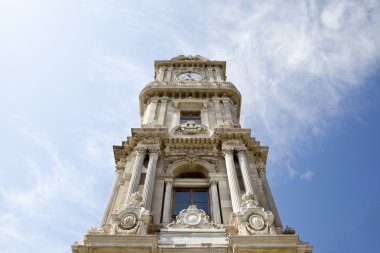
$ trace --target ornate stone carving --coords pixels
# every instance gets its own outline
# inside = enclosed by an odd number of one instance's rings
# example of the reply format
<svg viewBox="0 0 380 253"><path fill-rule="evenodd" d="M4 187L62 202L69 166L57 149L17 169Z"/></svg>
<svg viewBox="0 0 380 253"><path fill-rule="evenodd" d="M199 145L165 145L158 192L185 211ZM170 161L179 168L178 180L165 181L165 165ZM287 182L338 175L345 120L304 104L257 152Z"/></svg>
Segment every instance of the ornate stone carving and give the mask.
<svg viewBox="0 0 380 253"><path fill-rule="evenodd" d="M136 226L137 220L137 218L135 214L131 213L128 213L123 216L125 217L122 217L119 224L118 224L121 229L125 230L129 230Z"/></svg>
<svg viewBox="0 0 380 253"><path fill-rule="evenodd" d="M249 208L253 208L258 206L258 202L256 201L252 195L245 193L244 193L242 197L243 202L242 202L240 210L242 212L249 209Z"/></svg>
<svg viewBox="0 0 380 253"><path fill-rule="evenodd" d="M137 218L135 213L129 212L131 213L126 213L121 217L122 218L112 225L109 233L112 235L119 234L129 235L132 234L145 234L146 232L146 227L144 223Z"/></svg>
<svg viewBox="0 0 380 253"><path fill-rule="evenodd" d="M206 126L199 124L196 123L192 121L188 121L188 122L181 124L173 128L171 132L175 135L189 135L204 134L208 134L208 130Z"/></svg>
<svg viewBox="0 0 380 253"><path fill-rule="evenodd" d="M124 158L120 158L120 159L116 164L116 169L117 171L122 170L124 170L126 165L127 160Z"/></svg>
<svg viewBox="0 0 380 253"><path fill-rule="evenodd" d="M174 57L170 60L175 61L208 61L208 59L199 55L186 55L188 56L182 55L178 55L180 56Z"/></svg>
<svg viewBox="0 0 380 253"><path fill-rule="evenodd" d="M244 194L242 198L243 202L241 206L240 210L237 214L236 225L238 229L238 235L254 235L271 234L275 234L275 230L273 224L274 219L274 215L269 211L265 211L264 208L256 206L259 205L252 195Z"/></svg>
<svg viewBox="0 0 380 253"><path fill-rule="evenodd" d="M230 120L227 120L223 122L224 126L223 124L222 127L227 128L240 128L241 126L239 124L235 123L234 122Z"/></svg>
<svg viewBox="0 0 380 253"><path fill-rule="evenodd" d="M160 144L160 139L158 138L146 138L142 139L139 143L139 145L152 144Z"/></svg>
<svg viewBox="0 0 380 253"><path fill-rule="evenodd" d="M241 140L238 140L234 139L236 140L232 140L224 141L222 144L222 149L225 150L237 150L235 151L245 150L247 149L245 145Z"/></svg>
<svg viewBox="0 0 380 253"><path fill-rule="evenodd" d="M127 204L127 207L140 208L142 207L142 197L140 193L138 192L136 192L131 195L130 199Z"/></svg>
<svg viewBox="0 0 380 253"><path fill-rule="evenodd" d="M187 209L182 210L178 216L177 215L176 220L169 224L167 226L168 229L182 229L186 228L195 229L195 228L202 229L221 229L223 228L221 224L217 224L213 223L203 210L199 209L194 205L190 205Z"/></svg>
<svg viewBox="0 0 380 253"><path fill-rule="evenodd" d="M125 209L118 213L113 215L113 222L110 229L109 234L113 235L118 234L130 235L131 234L147 234L147 227L150 223L148 211L143 208L142 203L142 199L141 195L137 192L132 194L130 199Z"/></svg>

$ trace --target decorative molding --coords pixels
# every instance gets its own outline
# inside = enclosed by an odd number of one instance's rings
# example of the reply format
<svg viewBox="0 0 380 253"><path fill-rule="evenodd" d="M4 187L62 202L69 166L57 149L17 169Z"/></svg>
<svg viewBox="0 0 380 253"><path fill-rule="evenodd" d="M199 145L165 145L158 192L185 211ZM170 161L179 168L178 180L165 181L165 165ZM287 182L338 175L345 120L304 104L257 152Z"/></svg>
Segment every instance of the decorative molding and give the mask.
<svg viewBox="0 0 380 253"><path fill-rule="evenodd" d="M234 122L230 120L227 120L222 123L224 124L220 126L223 128L239 128L241 127L240 124L234 123Z"/></svg>
<svg viewBox="0 0 380 253"><path fill-rule="evenodd" d="M196 123L192 121L188 121L188 122L181 124L175 127L171 130L171 134L176 135L206 135L209 133L208 130L207 126L199 124Z"/></svg>
<svg viewBox="0 0 380 253"><path fill-rule="evenodd" d="M179 55L179 56L171 58L171 61L198 61L202 62L209 61L208 59L199 55L186 55L188 56L183 55Z"/></svg>
<svg viewBox="0 0 380 253"><path fill-rule="evenodd" d="M235 227L237 227L239 235L272 235L276 234L276 232L273 223L274 219L274 215L269 211L265 211L264 208L258 206L258 202L254 198L252 195L244 194L242 198L243 202L239 211L236 215Z"/></svg>
<svg viewBox="0 0 380 253"><path fill-rule="evenodd" d="M116 169L117 171L121 171L125 169L127 161L127 159L125 158L120 158L118 162L116 164Z"/></svg>
<svg viewBox="0 0 380 253"><path fill-rule="evenodd" d="M147 235L147 228L150 224L150 220L149 211L145 210L142 204L142 199L141 195L137 192L131 195L130 201L127 204L126 208L120 212L112 215L113 221L109 233L111 235L133 235L137 234L142 235Z"/></svg>
<svg viewBox="0 0 380 253"><path fill-rule="evenodd" d="M211 221L210 222L210 217L206 215L205 211L201 209L198 209L195 205L191 205L186 209L182 210L180 213L176 218L176 220L166 226L168 230L173 229L221 229L223 228L222 224L217 224Z"/></svg>

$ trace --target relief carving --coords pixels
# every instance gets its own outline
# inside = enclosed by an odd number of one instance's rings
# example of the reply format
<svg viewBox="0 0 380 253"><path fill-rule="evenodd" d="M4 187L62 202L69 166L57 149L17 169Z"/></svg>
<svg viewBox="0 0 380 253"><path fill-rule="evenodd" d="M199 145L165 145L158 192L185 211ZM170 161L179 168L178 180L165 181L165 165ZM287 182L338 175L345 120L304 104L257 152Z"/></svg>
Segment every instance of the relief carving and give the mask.
<svg viewBox="0 0 380 253"><path fill-rule="evenodd" d="M186 228L193 229L221 229L223 228L221 224L217 224L211 221L210 222L210 217L206 215L205 211L198 209L196 205L191 205L186 209L182 210L178 216L177 215L176 220L166 226L168 230L173 229L182 229Z"/></svg>
<svg viewBox="0 0 380 253"><path fill-rule="evenodd" d="M171 133L175 135L191 135L204 134L208 134L208 130L206 126L199 124L196 123L192 121L188 121L188 122L181 124L177 126L172 129Z"/></svg>

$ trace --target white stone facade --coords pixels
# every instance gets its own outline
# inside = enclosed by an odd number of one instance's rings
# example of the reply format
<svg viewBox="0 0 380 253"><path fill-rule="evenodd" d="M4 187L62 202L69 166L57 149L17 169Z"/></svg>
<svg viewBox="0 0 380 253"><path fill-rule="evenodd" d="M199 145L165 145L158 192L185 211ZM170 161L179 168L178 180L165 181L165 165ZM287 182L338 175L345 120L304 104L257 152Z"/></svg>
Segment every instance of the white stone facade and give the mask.
<svg viewBox="0 0 380 253"><path fill-rule="evenodd" d="M140 94L141 128L132 128L132 136L123 141L121 146L114 146L114 151L116 166L116 178L99 228L90 228L83 241L73 243L72 248L73 253L92 252L203 252L208 249L214 252L287 252L308 253L312 251L310 244L301 242L292 228L284 230L267 181L265 172L268 147L263 146L251 136L251 129L241 128L239 123L241 95L234 85L226 80L226 63L222 61L212 61L200 56L178 56L168 61L155 61L155 80L147 84Z"/></svg>

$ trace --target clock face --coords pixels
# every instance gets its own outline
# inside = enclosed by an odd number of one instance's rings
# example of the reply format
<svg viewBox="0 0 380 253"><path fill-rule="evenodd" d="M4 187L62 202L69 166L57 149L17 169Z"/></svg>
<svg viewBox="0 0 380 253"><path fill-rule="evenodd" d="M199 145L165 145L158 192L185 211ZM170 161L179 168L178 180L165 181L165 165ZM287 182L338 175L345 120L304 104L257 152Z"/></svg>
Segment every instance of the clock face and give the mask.
<svg viewBox="0 0 380 253"><path fill-rule="evenodd" d="M200 80L204 78L203 75L197 73L191 72L184 72L186 73L182 73L178 75L178 78L181 80L191 80L196 81Z"/></svg>

